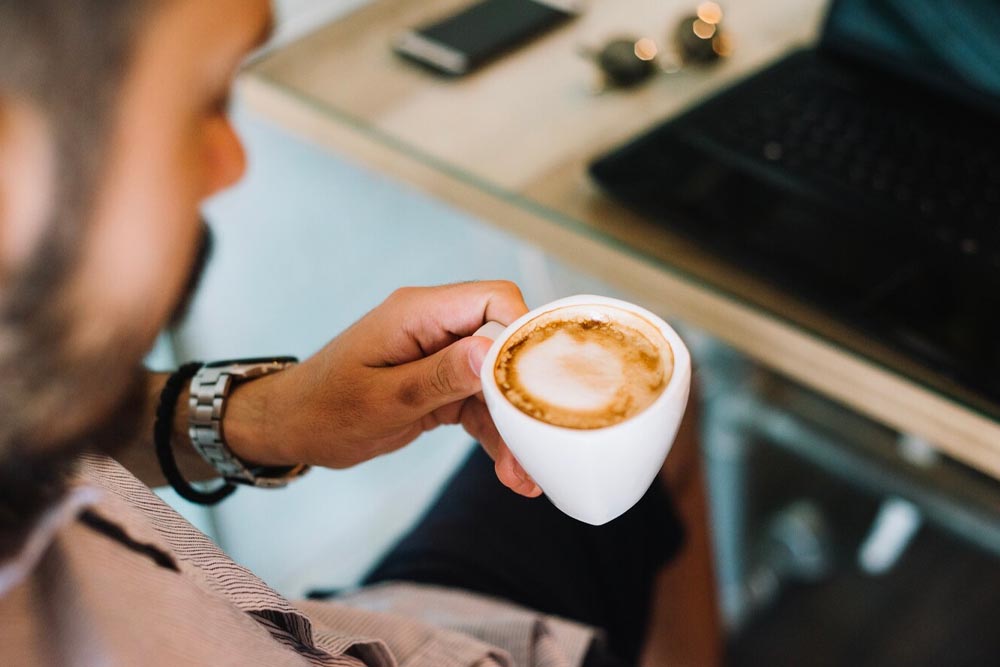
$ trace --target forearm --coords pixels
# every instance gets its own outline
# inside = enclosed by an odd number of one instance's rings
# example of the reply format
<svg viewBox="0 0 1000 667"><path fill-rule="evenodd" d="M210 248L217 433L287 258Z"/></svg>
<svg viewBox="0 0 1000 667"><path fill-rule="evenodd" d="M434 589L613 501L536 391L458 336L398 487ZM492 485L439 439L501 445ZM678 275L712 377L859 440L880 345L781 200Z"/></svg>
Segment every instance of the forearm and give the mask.
<svg viewBox="0 0 1000 667"><path fill-rule="evenodd" d="M266 377L234 387L228 398L224 426L227 444L243 461L253 465L293 465L292 459L286 460L277 449L266 445L268 440L266 428L270 421L266 416L272 397L270 378ZM150 488L167 485L157 457L153 440L153 426L162 391L169 377L169 373L148 373L146 377L146 398L142 423L136 438L116 453L115 458ZM174 409L171 436L171 448L182 475L187 481L205 481L219 476L192 446L188 432L188 409L189 389L186 384L180 393Z"/></svg>
<svg viewBox="0 0 1000 667"><path fill-rule="evenodd" d="M169 376L165 373L148 373L146 377L146 399L140 428L135 439L116 452L115 458L133 474L150 487L165 486L167 482L163 475L157 458L153 441L153 425L162 390ZM171 446L182 475L190 481L208 480L218 476L213 468L204 461L191 445L187 432L187 405L189 392L186 386L181 393L175 407L171 440Z"/></svg>

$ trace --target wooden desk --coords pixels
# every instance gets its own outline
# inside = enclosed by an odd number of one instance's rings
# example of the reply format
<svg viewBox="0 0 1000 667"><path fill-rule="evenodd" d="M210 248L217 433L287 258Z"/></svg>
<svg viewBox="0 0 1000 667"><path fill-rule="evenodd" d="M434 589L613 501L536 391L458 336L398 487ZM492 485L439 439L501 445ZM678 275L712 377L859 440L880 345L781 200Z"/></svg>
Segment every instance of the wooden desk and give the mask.
<svg viewBox="0 0 1000 667"><path fill-rule="evenodd" d="M796 46L814 41L825 5L819 0L743 0L732 2L725 23L735 36L735 56L713 69L692 69L659 77L638 90L592 95L593 67L577 52L618 34L649 35L662 43L678 18L692 9L694 3L675 0L592 0L586 13L573 23L469 77L457 81L438 78L392 55L388 45L395 34L464 4L468 0L379 0L260 60L241 78L241 92L252 107L297 133L447 201L624 290L648 308L699 326L760 362L897 430L925 438L947 453L993 475L1000 476L1000 407L983 401L819 312L602 197L587 179L585 166L593 157Z"/></svg>

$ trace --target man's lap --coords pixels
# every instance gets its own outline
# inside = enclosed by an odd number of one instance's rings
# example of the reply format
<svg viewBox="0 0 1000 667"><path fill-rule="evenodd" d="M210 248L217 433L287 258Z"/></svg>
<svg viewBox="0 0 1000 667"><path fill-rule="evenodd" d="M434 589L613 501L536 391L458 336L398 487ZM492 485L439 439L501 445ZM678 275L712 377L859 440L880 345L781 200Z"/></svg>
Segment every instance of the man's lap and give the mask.
<svg viewBox="0 0 1000 667"><path fill-rule="evenodd" d="M635 664L646 628L653 578L679 547L683 532L668 496L657 482L630 512L603 526L590 526L565 516L544 498L526 499L504 488L495 477L491 460L478 447L450 480L438 499L413 530L399 541L363 581L367 584L391 581L407 581L458 588L508 600L536 610L586 623L605 631L609 652L629 664ZM621 665L595 647L586 665Z"/></svg>

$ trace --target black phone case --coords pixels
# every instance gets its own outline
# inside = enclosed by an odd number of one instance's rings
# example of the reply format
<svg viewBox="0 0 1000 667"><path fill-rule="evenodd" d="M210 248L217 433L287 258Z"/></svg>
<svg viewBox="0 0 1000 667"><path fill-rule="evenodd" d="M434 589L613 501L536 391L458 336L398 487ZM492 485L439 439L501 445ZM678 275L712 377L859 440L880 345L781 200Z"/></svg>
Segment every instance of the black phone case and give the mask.
<svg viewBox="0 0 1000 667"><path fill-rule="evenodd" d="M418 28L415 32L430 41L458 52L465 56L466 66L464 73L474 70L487 62L572 18L575 14L531 0L484 0L442 20ZM441 72L453 75L457 72L444 70L434 63L408 52L398 51L403 55Z"/></svg>

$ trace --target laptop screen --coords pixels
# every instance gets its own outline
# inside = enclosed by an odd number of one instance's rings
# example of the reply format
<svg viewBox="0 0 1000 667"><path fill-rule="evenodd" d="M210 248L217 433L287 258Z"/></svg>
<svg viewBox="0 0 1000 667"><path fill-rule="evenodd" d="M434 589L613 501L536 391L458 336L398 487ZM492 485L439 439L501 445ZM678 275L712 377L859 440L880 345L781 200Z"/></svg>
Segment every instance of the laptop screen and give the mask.
<svg viewBox="0 0 1000 667"><path fill-rule="evenodd" d="M950 96L958 96L970 102L984 105L995 110L1000 109L1000 0L834 0L824 31L823 46L845 56L864 61L908 79L922 83Z"/></svg>

